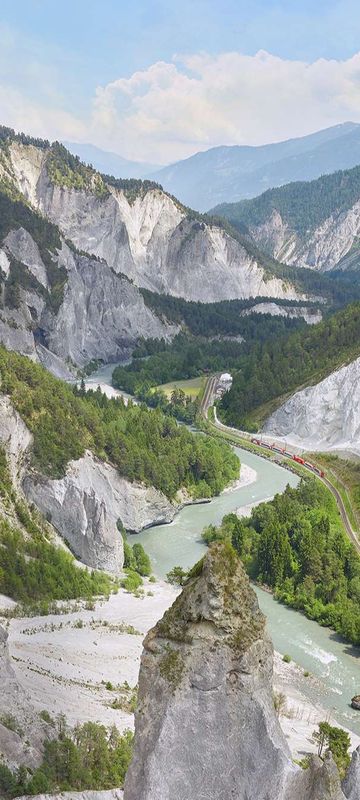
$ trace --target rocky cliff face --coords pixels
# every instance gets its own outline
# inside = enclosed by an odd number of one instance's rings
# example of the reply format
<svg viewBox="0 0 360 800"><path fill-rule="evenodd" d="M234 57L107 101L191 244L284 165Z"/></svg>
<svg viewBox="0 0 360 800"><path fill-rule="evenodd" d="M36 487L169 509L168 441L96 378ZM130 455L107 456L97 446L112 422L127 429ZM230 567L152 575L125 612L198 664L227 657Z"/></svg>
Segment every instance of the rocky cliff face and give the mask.
<svg viewBox="0 0 360 800"><path fill-rule="evenodd" d="M294 394L270 416L264 427L264 431L275 436L285 437L287 442L302 446L308 449L322 450L347 449L360 454L360 414L358 400L360 385L360 358L356 360L333 373L317 384L304 389Z"/></svg>
<svg viewBox="0 0 360 800"><path fill-rule="evenodd" d="M16 259L22 270L16 307L7 306L8 283L5 284L5 297L0 314L0 340L8 347L42 362L59 377L68 378L70 374L68 363L81 367L93 359L101 359L106 362L119 360L129 355L138 337L168 338L176 333L177 328L163 323L146 305L138 289L122 275L117 275L105 261L79 254L60 238L61 249L53 253L53 269L63 276L60 301L54 306L49 297L49 276L37 244L28 231L21 227L10 231L3 241L2 255L9 261ZM9 267L9 283L12 279L11 267Z"/></svg>
<svg viewBox="0 0 360 800"><path fill-rule="evenodd" d="M295 232L293 228L284 221L277 210L273 210L265 222L256 226L250 226L250 231L257 244L273 255L277 259L287 264L299 267L306 267L324 272L336 268L340 265L351 267L351 250L356 244L360 231L360 200L345 212L335 212L313 230L304 237Z"/></svg>
<svg viewBox="0 0 360 800"><path fill-rule="evenodd" d="M194 569L192 577L174 604L145 639L140 672L138 710L136 714L134 756L127 775L124 794L125 800L196 800L203 797L209 800L250 800L340 800L343 796L337 771L330 758L325 764L314 758L308 771L294 767L273 706L272 687L273 649L265 628L265 620L240 562L230 546L216 543Z"/></svg>
<svg viewBox="0 0 360 800"><path fill-rule="evenodd" d="M139 192L135 197L110 185L102 194L69 188L55 184L50 180L47 169L47 151L13 142L9 148L8 175L16 187L32 205L58 225L61 230L79 249L104 259L116 273L123 273L140 286L192 300L207 302L235 298L245 298L258 295L280 298L295 299L300 296L292 285L274 276L266 275L260 260L249 252L244 245L219 228L191 218L179 203L158 188Z"/></svg>
<svg viewBox="0 0 360 800"><path fill-rule="evenodd" d="M358 747L352 756L352 760L347 774L343 783L343 790L347 799L350 800L359 800L360 794L360 747Z"/></svg>
<svg viewBox="0 0 360 800"><path fill-rule="evenodd" d="M94 457L89 451L81 459L69 463L65 477L58 480L48 479L29 467L29 453L32 443L32 436L22 419L13 407L8 397L0 394L0 442L6 449L12 479L16 488L24 492L28 500L34 503L67 542L78 557L89 566L118 574L123 564L123 541L116 522L121 520L126 529L137 532L145 527L164 522L170 522L179 508L170 502L162 493L154 488L130 482L120 476L112 466Z"/></svg>
<svg viewBox="0 0 360 800"><path fill-rule="evenodd" d="M123 564L123 541L116 522L120 519L126 529L136 532L151 525L172 521L177 509L163 494L154 488L132 483L120 477L115 469L110 465L100 461L89 452L82 458L69 463L65 477L56 481L28 471L22 483L26 495L47 517L58 531L69 543L72 550L80 560L91 567L103 569L118 574Z"/></svg>

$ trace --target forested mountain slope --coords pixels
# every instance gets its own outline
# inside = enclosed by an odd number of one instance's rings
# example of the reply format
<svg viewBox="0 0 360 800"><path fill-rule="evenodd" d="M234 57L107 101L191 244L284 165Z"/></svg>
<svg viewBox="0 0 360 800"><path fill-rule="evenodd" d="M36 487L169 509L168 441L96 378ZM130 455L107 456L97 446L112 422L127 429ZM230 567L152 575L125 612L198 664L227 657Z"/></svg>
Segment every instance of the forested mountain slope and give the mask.
<svg viewBox="0 0 360 800"><path fill-rule="evenodd" d="M61 145L30 139L3 128L0 132L1 146L0 174L2 187L15 197L21 196L42 214L57 224L61 232L80 250L105 260L108 267L116 273L125 275L135 284L159 293L165 293L191 300L210 302L225 299L254 297L259 296L291 299L302 298L305 292L293 284L291 276L274 261L263 256L250 241L222 224L192 212L162 190L161 186L150 181L123 180L101 175L83 164Z"/></svg>
<svg viewBox="0 0 360 800"><path fill-rule="evenodd" d="M220 146L198 153L184 160L177 162L152 173L152 177L184 203L201 211L205 211L221 203L228 203L254 197L269 188L283 185L292 181L308 181L337 170L350 168L360 163L360 128L358 124L344 123L303 137L261 146Z"/></svg>
<svg viewBox="0 0 360 800"><path fill-rule="evenodd" d="M241 230L246 226L259 247L281 261L291 265L324 271L338 269L359 269L360 203L360 167L356 166L352 169L323 176L314 181L292 183L277 189L271 189L252 200L218 206L214 211L228 219L231 224Z"/></svg>
<svg viewBox="0 0 360 800"><path fill-rule="evenodd" d="M1 395L0 400L0 441L7 449L12 461L14 477L27 496L51 521L71 545L75 553L88 565L118 572L122 565L122 538L117 526L119 520L128 530L138 530L151 524L172 520L183 498L210 496L219 493L239 472L239 460L228 446L195 435L158 410L153 412L144 407L130 404L126 407L121 399L108 400L101 392L86 392L56 379L41 366L33 363L27 358L0 348Z"/></svg>
<svg viewBox="0 0 360 800"><path fill-rule="evenodd" d="M290 335L251 346L238 362L239 370L235 375L232 389L225 394L221 403L221 410L225 418L229 423L239 427L249 426L254 429L295 390L305 385L314 385L344 364L349 364L360 356L360 304L356 303L337 313L315 326L300 330ZM357 392L348 399L349 407L357 408ZM336 398L336 392L332 400L339 402L345 398Z"/></svg>

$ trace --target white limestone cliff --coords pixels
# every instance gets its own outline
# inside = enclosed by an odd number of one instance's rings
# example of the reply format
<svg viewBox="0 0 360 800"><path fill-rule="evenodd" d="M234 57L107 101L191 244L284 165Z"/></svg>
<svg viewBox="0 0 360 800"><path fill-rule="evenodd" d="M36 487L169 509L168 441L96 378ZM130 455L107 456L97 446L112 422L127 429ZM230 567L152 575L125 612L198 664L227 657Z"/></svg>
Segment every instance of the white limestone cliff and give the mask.
<svg viewBox="0 0 360 800"><path fill-rule="evenodd" d="M351 451L360 455L360 408L358 400L360 389L360 357L354 361L332 373L316 385L308 387L295 393L269 417L264 426L264 432L279 437L283 437L289 443L313 450L325 451L338 449Z"/></svg>
<svg viewBox="0 0 360 800"><path fill-rule="evenodd" d="M152 189L130 199L124 191L108 186L108 194L101 196L52 184L46 171L46 151L39 155L34 147L14 142L10 146L10 171L16 187L34 207L58 225L63 234L73 242L78 249L105 259L109 267L128 276L136 285L188 299L209 302L226 299L259 296L292 299L304 297L290 284L277 277L267 275L256 257L250 254L242 244L218 227L186 217L186 209L160 189Z"/></svg>

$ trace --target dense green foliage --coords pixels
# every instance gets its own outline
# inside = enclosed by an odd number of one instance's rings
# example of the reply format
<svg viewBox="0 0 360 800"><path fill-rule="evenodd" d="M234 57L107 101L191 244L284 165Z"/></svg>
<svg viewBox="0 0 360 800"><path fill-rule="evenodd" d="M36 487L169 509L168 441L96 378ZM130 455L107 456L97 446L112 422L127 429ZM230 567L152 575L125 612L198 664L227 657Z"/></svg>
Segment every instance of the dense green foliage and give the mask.
<svg viewBox="0 0 360 800"><path fill-rule="evenodd" d="M234 378L231 390L224 395L221 404L222 413L229 423L243 428L249 423L248 414L264 404L281 397L305 384L317 382L347 361L354 359L360 354L360 303L350 306L328 318L318 325L306 328L288 336L262 343L255 343L238 362L238 371Z"/></svg>
<svg viewBox="0 0 360 800"><path fill-rule="evenodd" d="M280 187L268 190L256 198L249 200L243 200L237 203L224 204L216 208L217 213L229 220L232 225L243 230L244 226L254 227L263 224L270 217L275 209L279 212L284 222L301 236L307 235L333 213L339 213L347 211L360 197L360 166L351 169L324 175L317 179L309 182L293 182Z"/></svg>
<svg viewBox="0 0 360 800"><path fill-rule="evenodd" d="M124 193L130 202L135 200L137 196L144 196L149 190L158 190L162 191L161 185L151 180L144 180L132 178L124 179L126 178L116 178L107 174L103 174L102 177L107 184L112 186L116 189L124 192Z"/></svg>
<svg viewBox="0 0 360 800"><path fill-rule="evenodd" d="M313 739L318 743L318 755L321 757L330 751L337 766L341 777L343 778L350 764L351 758L349 752L351 743L350 736L346 731L336 726L330 725L328 721L323 721L318 724L318 729L313 732Z"/></svg>
<svg viewBox="0 0 360 800"><path fill-rule="evenodd" d="M24 767L14 772L0 762L0 795L7 800L22 795L31 795L69 791L102 790L123 787L126 773L132 754L133 733L128 729L121 735L114 725L110 731L98 723L88 722L77 726L73 731L69 730L63 718L59 717L57 738L45 742L43 763L32 772Z"/></svg>
<svg viewBox="0 0 360 800"><path fill-rule="evenodd" d="M189 301L169 295L156 294L146 289L141 289L145 302L159 317L184 327L187 331L195 336L205 337L224 336L243 336L247 341L255 339L262 340L274 335L279 335L304 323L298 320L275 317L268 314L242 314L260 303L269 302L269 298L252 298L244 300L233 300L208 303ZM307 305L307 303L299 303L291 301L276 300L277 305L292 306Z"/></svg>
<svg viewBox="0 0 360 800"><path fill-rule="evenodd" d="M44 610L48 601L81 598L89 598L95 595L107 594L111 591L112 583L106 575L95 571L91 572L76 566L74 559L69 553L51 543L40 530L36 536L25 537L20 530L14 528L1 516L0 523L0 592L26 605L45 601Z"/></svg>
<svg viewBox="0 0 360 800"><path fill-rule="evenodd" d="M121 523L121 528L118 521L118 527L122 534L124 545L124 568L137 572L142 576L147 577L151 576L151 561L140 542L136 542L132 547L126 536L126 533Z"/></svg>
<svg viewBox="0 0 360 800"><path fill-rule="evenodd" d="M37 137L33 137L26 134L22 132L16 133L14 129L1 125L0 128L0 143L15 141L20 143L24 145L32 145L40 149L48 149L50 145L49 141Z"/></svg>
<svg viewBox="0 0 360 800"><path fill-rule="evenodd" d="M157 410L151 413L145 406L124 405L122 399L109 399L99 391L84 392L56 379L42 367L19 355L0 348L1 391L10 395L14 405L34 435L33 462L43 473L52 477L62 476L70 459L80 459L87 447L117 467L119 473L130 480L140 480L161 490L170 498L174 498L178 489L185 487L197 496L200 490L207 496L218 493L238 473L238 459L228 446L194 434Z"/></svg>
<svg viewBox="0 0 360 800"><path fill-rule="evenodd" d="M81 191L93 192L97 197L102 198L107 197L109 192L101 175L91 167L83 164L78 156L71 154L60 142L54 142L51 146L46 164L48 174L52 182L60 186Z"/></svg>
<svg viewBox="0 0 360 800"><path fill-rule="evenodd" d="M167 414L188 423L194 422L199 409L198 399L186 395L186 390L175 389L170 400L163 390L154 388L173 381L190 379L207 373L237 369L242 362L242 355L250 347L235 339L228 339L223 340L216 338L209 340L202 337L189 337L179 333L171 343L167 343L163 340L140 340L134 352L134 358L130 365L116 367L112 376L113 387L125 390L152 407L159 407ZM261 340L278 336L287 330L295 330L303 327L305 323L295 320L287 320L290 324L284 323L283 318L275 318L265 314L266 319L253 315L256 319L248 317L242 318L245 322L243 329L247 329L249 340L253 337Z"/></svg>
<svg viewBox="0 0 360 800"><path fill-rule="evenodd" d="M238 519L235 514L225 517L220 528L209 527L203 532L204 540L209 543L217 539L229 539L239 554L250 576L254 579L272 588L277 599L305 613L308 617L334 629L350 642L360 646L360 558L343 530L334 498L326 487L314 478L305 478L296 489L288 487L282 495L277 495L270 503L263 503L253 509L250 518Z"/></svg>

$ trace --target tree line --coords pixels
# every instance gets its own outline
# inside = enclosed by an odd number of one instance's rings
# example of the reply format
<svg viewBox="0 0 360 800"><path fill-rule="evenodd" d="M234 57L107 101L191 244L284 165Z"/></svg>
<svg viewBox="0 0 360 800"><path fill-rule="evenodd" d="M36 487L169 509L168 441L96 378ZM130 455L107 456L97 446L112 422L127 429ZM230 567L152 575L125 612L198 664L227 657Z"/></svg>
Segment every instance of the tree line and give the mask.
<svg viewBox="0 0 360 800"><path fill-rule="evenodd" d="M295 332L288 336L272 339L267 342L254 343L243 356L238 359L238 370L234 376L232 388L224 396L220 405L220 410L226 420L232 425L254 429L253 424L254 419L256 428L256 410L268 402L286 395L304 385L317 382L343 364L356 358L360 353L360 303L354 303L316 325Z"/></svg>
<svg viewBox="0 0 360 800"><path fill-rule="evenodd" d="M79 459L89 448L102 459L111 462L121 475L132 481L137 480L161 490L171 500L183 486L194 496L218 494L239 472L239 461L229 445L194 434L158 409L151 411L143 405L125 404L121 398L108 399L100 390L86 392L80 387L72 387L54 377L42 367L26 358L0 347L0 371L2 391L10 396L15 407L33 434L32 462L40 472L54 478L64 476L69 461Z"/></svg>
<svg viewBox="0 0 360 800"><path fill-rule="evenodd" d="M241 558L250 577L273 590L276 598L287 605L305 613L307 617L332 628L353 644L360 645L360 558L344 531L338 514L335 500L325 486L313 478L306 478L295 488L287 487L283 494L279 494L270 502L261 504L253 509L250 517L240 519L234 514L225 516L220 527L208 526L203 533L203 538L207 544L219 539L228 539Z"/></svg>

